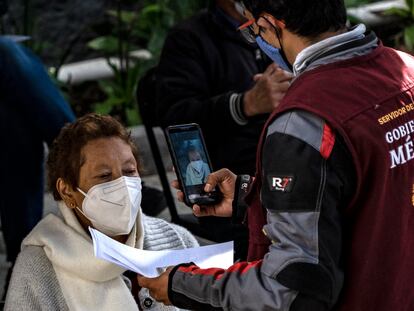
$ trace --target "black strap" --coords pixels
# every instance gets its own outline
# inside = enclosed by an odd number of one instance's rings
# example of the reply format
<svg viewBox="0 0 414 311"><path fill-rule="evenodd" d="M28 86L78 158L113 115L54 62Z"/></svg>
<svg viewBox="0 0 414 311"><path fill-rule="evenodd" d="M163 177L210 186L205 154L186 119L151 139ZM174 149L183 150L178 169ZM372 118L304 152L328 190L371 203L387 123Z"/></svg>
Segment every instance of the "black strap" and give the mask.
<svg viewBox="0 0 414 311"><path fill-rule="evenodd" d="M245 220L246 213L248 206L246 202L245 203L245 198L250 189L251 185L253 179L248 175L238 175L236 180L235 191L234 199L232 205L233 208L232 213L232 221L234 224L241 223Z"/></svg>

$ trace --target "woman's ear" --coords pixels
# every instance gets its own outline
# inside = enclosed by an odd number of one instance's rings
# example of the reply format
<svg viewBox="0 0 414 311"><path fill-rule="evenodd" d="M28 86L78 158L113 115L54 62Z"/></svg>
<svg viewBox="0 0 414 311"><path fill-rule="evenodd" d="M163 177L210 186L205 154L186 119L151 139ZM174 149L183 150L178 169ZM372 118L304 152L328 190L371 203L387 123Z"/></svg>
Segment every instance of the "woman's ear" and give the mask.
<svg viewBox="0 0 414 311"><path fill-rule="evenodd" d="M72 187L61 178L57 178L59 179L56 182L56 187L61 197L65 203L68 207L74 209L77 205L77 204L74 193L75 192Z"/></svg>

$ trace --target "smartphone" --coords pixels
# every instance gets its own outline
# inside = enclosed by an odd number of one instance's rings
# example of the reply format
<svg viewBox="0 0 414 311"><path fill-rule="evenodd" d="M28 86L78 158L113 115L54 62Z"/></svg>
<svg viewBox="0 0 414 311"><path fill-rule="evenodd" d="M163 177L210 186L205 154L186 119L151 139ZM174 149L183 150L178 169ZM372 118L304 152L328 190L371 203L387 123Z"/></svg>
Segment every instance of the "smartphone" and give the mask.
<svg viewBox="0 0 414 311"><path fill-rule="evenodd" d="M169 126L165 131L166 139L176 174L184 194L184 201L186 205L191 206L195 204L202 205L210 205L215 204L222 198L220 193L217 188L207 194L204 190L205 183L209 174L213 171L201 130L197 123Z"/></svg>

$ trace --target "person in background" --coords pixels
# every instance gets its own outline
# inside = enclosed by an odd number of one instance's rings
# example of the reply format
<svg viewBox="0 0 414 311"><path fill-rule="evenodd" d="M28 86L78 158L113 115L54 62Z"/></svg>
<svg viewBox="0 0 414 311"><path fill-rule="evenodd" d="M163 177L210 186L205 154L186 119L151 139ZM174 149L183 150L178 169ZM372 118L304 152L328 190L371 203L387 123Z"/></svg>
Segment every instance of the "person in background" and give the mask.
<svg viewBox="0 0 414 311"><path fill-rule="evenodd" d="M179 249L199 246L194 237L184 229L160 219L149 217L142 213L140 205L142 197L139 170L138 150L131 140L129 132L117 121L112 117L89 114L64 127L54 142L48 157L48 183L55 200L59 201L59 215L49 214L36 226L24 240L14 268L6 300L5 310L124 310L178 310L173 307L167 307L155 302L146 289L138 291L135 274L125 272L125 269L95 257L88 227L94 228L116 240L131 247L149 250Z"/></svg>
<svg viewBox="0 0 414 311"><path fill-rule="evenodd" d="M6 36L0 36L0 69L2 73L0 77L0 140L2 147L0 154L0 209L1 227L6 246L7 260L13 264L19 251L22 240L41 219L43 210L44 182L44 167L45 143L50 145L65 123L74 121L75 117L71 109L49 77L42 63L30 50ZM11 272L11 267L9 273L8 280Z"/></svg>
<svg viewBox="0 0 414 311"><path fill-rule="evenodd" d="M171 125L196 122L201 126L213 167L217 169L227 167L238 173L254 174L254 164L256 147L262 127L267 116L283 96L289 85L291 75L272 62L267 56L263 54L256 43L249 43L244 40L237 28L247 20L237 9L237 0L215 0L210 2L208 10L204 10L174 27L167 36L156 72L156 90L158 117L164 127Z"/></svg>
<svg viewBox="0 0 414 311"><path fill-rule="evenodd" d="M156 72L156 95L159 121L163 127L176 124L197 123L201 126L210 158L214 169L227 167L239 174L253 174L255 170L256 149L261 130L268 115L279 102L288 88L291 74L281 68L262 53L257 44L245 42L237 28L247 20L237 9L237 0L215 0L210 2L209 8L174 27L167 36ZM200 219L200 225L214 233L216 241L235 240L235 259L245 259L247 254L247 228L232 224L228 219Z"/></svg>
<svg viewBox="0 0 414 311"><path fill-rule="evenodd" d="M139 282L161 301L192 309L313 311L412 310L414 306L414 205L413 199L414 155L412 136L414 132L414 59L411 55L384 46L372 31L367 31L363 23L347 28L347 15L343 0L245 0L245 15L252 19L246 30L251 40L266 41L266 50L280 53L293 67L294 79L284 98L268 119L258 146L257 173L253 183L249 176L238 176L225 169L211 174L204 190L208 192L218 184L223 194L222 204L211 207L192 206L197 216L209 215L224 216L243 215L248 202L247 217L250 233L248 261L237 263L227 269L201 269L192 263L177 265L155 279L140 278Z"/></svg>

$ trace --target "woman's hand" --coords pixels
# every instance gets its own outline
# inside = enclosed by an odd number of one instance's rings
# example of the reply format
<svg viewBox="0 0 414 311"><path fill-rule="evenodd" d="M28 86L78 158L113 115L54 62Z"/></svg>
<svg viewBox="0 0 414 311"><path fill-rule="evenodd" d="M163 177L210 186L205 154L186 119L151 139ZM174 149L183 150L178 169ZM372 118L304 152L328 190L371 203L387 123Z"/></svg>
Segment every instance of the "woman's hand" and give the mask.
<svg viewBox="0 0 414 311"><path fill-rule="evenodd" d="M139 286L149 289L149 294L156 300L163 303L165 305L171 305L171 302L168 297L168 287L169 275L173 267L169 267L164 273L155 278L147 278L143 276L137 276Z"/></svg>

